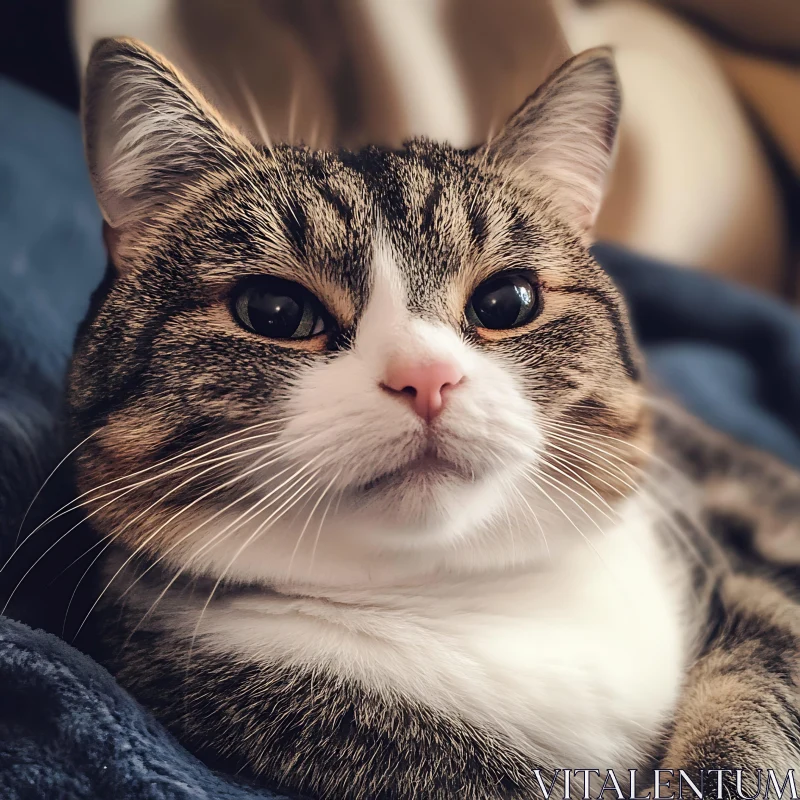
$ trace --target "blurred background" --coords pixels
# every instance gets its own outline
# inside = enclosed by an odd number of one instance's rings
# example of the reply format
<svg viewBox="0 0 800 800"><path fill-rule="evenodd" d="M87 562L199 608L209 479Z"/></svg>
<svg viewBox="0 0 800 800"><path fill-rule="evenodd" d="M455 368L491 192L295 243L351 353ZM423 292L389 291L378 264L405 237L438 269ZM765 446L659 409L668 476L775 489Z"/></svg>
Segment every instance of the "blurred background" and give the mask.
<svg viewBox="0 0 800 800"><path fill-rule="evenodd" d="M133 35L156 47L183 68L228 116L253 136L260 136L259 115L273 139L303 141L313 146L377 144L397 145L408 135L425 134L468 146L482 141L569 54L601 43L615 46L625 97L623 126L614 175L598 227L598 237L645 255L718 274L794 301L800 300L800 0L496 0L72 0L4 0L0 5L0 72L75 110L79 97L78 76L93 41L101 35Z"/></svg>
<svg viewBox="0 0 800 800"><path fill-rule="evenodd" d="M97 36L125 34L143 39L179 64L230 117L253 136L262 136L256 117L261 116L273 140L301 140L314 146L358 146L368 141L396 146L408 135L424 134L467 146L483 140L569 53L602 43L615 46L625 94L624 122L614 175L598 227L598 238L624 245L638 253L713 272L790 299L800 298L800 5L799 0L554 0L552 5L542 0L136 0L5 0L0 9L0 71L74 109L79 102L78 74Z"/></svg>
<svg viewBox="0 0 800 800"><path fill-rule="evenodd" d="M615 46L625 97L622 132L614 175L598 227L598 238L627 246L637 253L712 272L793 300L800 299L800 8L798 0L529 0L87 0L5 0L0 6L0 72L75 109L79 99L78 76L93 41L102 35L133 35L156 47L183 68L240 127L259 137L259 114L273 139L355 147L370 141L394 146L410 135L424 134L467 146L482 141L569 54L601 43Z"/></svg>

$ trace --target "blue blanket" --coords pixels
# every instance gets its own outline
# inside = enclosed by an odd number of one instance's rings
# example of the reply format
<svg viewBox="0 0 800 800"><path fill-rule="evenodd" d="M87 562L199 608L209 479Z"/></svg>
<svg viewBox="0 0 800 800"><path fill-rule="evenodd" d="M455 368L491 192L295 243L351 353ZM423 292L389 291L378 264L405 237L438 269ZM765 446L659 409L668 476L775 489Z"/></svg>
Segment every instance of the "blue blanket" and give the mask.
<svg viewBox="0 0 800 800"><path fill-rule="evenodd" d="M64 448L59 441L59 397L73 334L104 266L99 216L84 169L77 121L72 115L13 85L0 81L0 563L11 549L21 515L38 486ZM87 800L91 799L144 800L276 798L273 794L240 785L232 776L218 776L186 752L96 664L58 638L0 616L0 799L5 800ZM628 297L653 376L705 420L800 467L800 320L788 306L714 279L638 258L615 247L597 246L596 255Z"/></svg>

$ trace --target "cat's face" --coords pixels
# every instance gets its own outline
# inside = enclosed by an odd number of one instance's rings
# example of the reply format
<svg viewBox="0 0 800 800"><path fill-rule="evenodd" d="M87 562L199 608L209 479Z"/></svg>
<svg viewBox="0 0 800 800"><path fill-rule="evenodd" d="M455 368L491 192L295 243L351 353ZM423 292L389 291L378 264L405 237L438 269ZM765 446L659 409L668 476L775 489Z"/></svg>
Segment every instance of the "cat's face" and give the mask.
<svg viewBox="0 0 800 800"><path fill-rule="evenodd" d="M191 570L249 580L344 583L375 578L415 579L429 570L529 561L601 524L599 515L630 491L645 430L635 355L620 298L585 248L613 141L618 101L613 67L605 51L579 56L523 107L489 145L472 153L422 141L401 150L336 154L252 145L222 123L194 90L154 55L131 42L106 42L96 48L89 70L85 108L88 155L106 226L113 268L80 335L71 373L69 402L80 436L92 435L78 453L78 488L95 491L89 509L100 531Z"/></svg>

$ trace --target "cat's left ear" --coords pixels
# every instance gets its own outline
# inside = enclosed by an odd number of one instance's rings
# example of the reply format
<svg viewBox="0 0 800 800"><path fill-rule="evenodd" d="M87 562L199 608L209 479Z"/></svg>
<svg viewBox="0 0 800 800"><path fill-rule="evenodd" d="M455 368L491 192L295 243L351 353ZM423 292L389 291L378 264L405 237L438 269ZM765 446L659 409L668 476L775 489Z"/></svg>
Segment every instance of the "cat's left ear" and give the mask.
<svg viewBox="0 0 800 800"><path fill-rule="evenodd" d="M583 237L588 238L599 210L616 138L621 104L619 81L610 49L596 48L582 53L565 62L512 116L496 137L479 150L477 157L489 161L518 180L554 202L566 222Z"/></svg>
<svg viewBox="0 0 800 800"><path fill-rule="evenodd" d="M95 45L90 56L84 87L82 110L86 154L96 195L107 224L114 233L113 242L130 227L148 220L162 205L186 194L185 188L201 174L213 171L252 147L244 137L225 123L212 107L179 71L147 47L131 39L105 39Z"/></svg>

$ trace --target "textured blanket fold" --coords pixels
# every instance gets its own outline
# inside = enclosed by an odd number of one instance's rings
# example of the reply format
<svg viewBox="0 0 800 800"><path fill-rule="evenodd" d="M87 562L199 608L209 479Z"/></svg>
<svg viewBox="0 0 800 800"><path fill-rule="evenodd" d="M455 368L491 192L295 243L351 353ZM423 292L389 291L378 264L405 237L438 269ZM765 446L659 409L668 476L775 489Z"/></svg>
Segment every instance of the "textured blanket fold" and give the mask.
<svg viewBox="0 0 800 800"><path fill-rule="evenodd" d="M182 749L131 697L121 690L105 670L56 637L0 617L0 797L4 800L76 800L86 798L109 800L236 800L275 799L279 796L241 786L229 778L218 777Z"/></svg>
<svg viewBox="0 0 800 800"><path fill-rule="evenodd" d="M70 114L0 80L0 563L11 549L24 508L62 452L57 433L61 386L72 335L104 266L98 215L83 167L78 123ZM60 639L0 617L0 800L159 800L277 798L272 794L241 785L233 776L219 776L183 750L103 669ZM595 253L627 295L652 373L668 389L709 422L800 467L800 319L788 306L708 277L649 262L609 246L598 246ZM47 601L48 584L41 585L42 601Z"/></svg>

